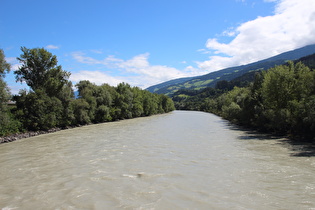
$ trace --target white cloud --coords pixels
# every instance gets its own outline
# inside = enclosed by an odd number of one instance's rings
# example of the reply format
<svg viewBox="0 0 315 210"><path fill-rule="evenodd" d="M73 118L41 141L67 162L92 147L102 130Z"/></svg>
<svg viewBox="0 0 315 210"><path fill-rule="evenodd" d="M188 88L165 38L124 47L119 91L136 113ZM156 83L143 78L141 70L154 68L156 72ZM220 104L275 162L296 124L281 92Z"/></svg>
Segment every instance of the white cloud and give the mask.
<svg viewBox="0 0 315 210"><path fill-rule="evenodd" d="M199 49L196 51L202 54L209 54L210 53L209 50L205 49Z"/></svg>
<svg viewBox="0 0 315 210"><path fill-rule="evenodd" d="M107 66L110 66L115 65L116 67L116 63L120 63L124 61L121 59L116 58L113 56L109 56L102 60L98 60L94 58L86 56L85 55L84 53L80 52L74 52L73 54L72 52L72 57L79 62L82 63L93 65L99 64Z"/></svg>
<svg viewBox="0 0 315 210"><path fill-rule="evenodd" d="M192 67L188 67L182 71L175 68L162 65L151 65L148 60L149 58L149 53L146 53L134 56L134 57L128 60L124 60L113 56L109 56L104 59L100 60L91 57L85 56L85 54L81 52L76 52L72 54L74 59L81 63L92 65L102 65L107 68L115 70L115 74L110 76L99 71L90 72L86 71L82 71L78 73L74 73L71 79L75 81L78 81L83 79L87 79L93 82L101 84L102 83L108 83L107 80L112 81L116 78L120 78L113 83L121 82L123 81L139 87L145 88L151 85L177 78L189 76L196 75L198 74L198 70ZM123 71L123 77L116 76ZM80 74L85 76L78 75Z"/></svg>
<svg viewBox="0 0 315 210"><path fill-rule="evenodd" d="M99 71L83 71L85 70L74 73L72 73L70 77L70 80L76 83L77 82L84 80L88 80L98 85L100 85L106 83L110 85L115 86L120 83L124 81L111 76Z"/></svg>
<svg viewBox="0 0 315 210"><path fill-rule="evenodd" d="M77 81L87 79L98 84L107 83L114 85L123 81L144 88L159 83L176 78L194 76L208 73L214 71L233 66L242 65L263 59L310 44L315 44L315 0L263 0L266 2L273 2L275 6L274 14L266 17L258 17L255 19L241 24L236 28L229 28L222 32L222 36L227 36L231 41L224 43L217 39L213 38L209 38L206 43L206 49L200 49L198 52L211 55L208 60L197 62L198 68L189 66L184 69L180 70L173 67L162 65L154 65L150 64L149 59L150 54L146 53L134 56L130 59L123 59L112 56L108 56L103 59L97 59L94 57L90 57L81 52L72 53L72 57L79 62L93 66L98 65L108 71L82 71L72 74L71 79Z"/></svg>
<svg viewBox="0 0 315 210"><path fill-rule="evenodd" d="M10 63L17 62L17 59L14 57L5 57L6 62Z"/></svg>
<svg viewBox="0 0 315 210"><path fill-rule="evenodd" d="M213 71L232 66L245 64L263 59L310 44L315 44L315 0L278 0L276 4L274 15L263 17L258 17L251 21L246 22L237 27L234 32L229 29L222 33L228 36L236 35L234 39L228 43L222 43L216 39L211 38L207 40L206 47L214 52L214 54L225 54L227 57L217 56L210 56L209 60L197 63L199 68L209 71ZM265 0L267 3L275 0Z"/></svg>
<svg viewBox="0 0 315 210"><path fill-rule="evenodd" d="M236 34L236 32L234 28L231 27L227 29L228 30L223 31L222 35L225 36L230 37L234 37Z"/></svg>
<svg viewBox="0 0 315 210"><path fill-rule="evenodd" d="M59 49L61 47L54 45L48 45L44 48L51 49Z"/></svg>
<svg viewBox="0 0 315 210"><path fill-rule="evenodd" d="M18 70L21 65L15 57L6 57L5 60L9 63L11 64L11 70L13 71Z"/></svg>

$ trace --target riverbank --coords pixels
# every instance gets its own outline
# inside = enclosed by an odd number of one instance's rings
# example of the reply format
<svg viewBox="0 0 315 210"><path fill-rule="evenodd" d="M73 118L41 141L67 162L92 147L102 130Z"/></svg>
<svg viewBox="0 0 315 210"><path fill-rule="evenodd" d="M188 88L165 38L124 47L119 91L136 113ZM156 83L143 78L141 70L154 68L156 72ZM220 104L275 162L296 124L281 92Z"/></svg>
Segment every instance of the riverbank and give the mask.
<svg viewBox="0 0 315 210"><path fill-rule="evenodd" d="M54 128L44 131L46 130L36 131L28 131L28 132L12 134L7 136L0 137L0 144L12 142L22 139L36 136L46 134L53 133L58 131L70 129L80 127L96 124L100 124L98 123L88 123L90 124L83 125L69 126L61 128ZM118 119L117 120L108 122L101 122L104 123L108 123L117 121L121 121ZM150 117L148 116L140 116L143 117ZM136 119L134 118L129 118L132 119ZM128 120L126 119L121 119L124 120ZM154 115L158 115L160 114L156 114ZM141 117L137 117L135 118L139 118ZM152 116L151 114L150 116Z"/></svg>
<svg viewBox="0 0 315 210"><path fill-rule="evenodd" d="M29 131L29 132L13 134L8 136L2 137L0 137L0 144L5 143L7 143L15 141L21 139L32 137L44 134L52 133L65 129L57 128L53 128L46 131ZM64 128L67 129L69 128Z"/></svg>

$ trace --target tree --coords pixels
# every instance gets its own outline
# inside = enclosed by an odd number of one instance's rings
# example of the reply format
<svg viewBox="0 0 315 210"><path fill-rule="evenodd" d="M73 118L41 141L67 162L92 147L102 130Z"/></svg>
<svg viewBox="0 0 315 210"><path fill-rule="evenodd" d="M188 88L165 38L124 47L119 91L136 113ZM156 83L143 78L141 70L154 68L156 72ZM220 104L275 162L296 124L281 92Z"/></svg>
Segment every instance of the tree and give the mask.
<svg viewBox="0 0 315 210"><path fill-rule="evenodd" d="M87 113L89 117L90 121L94 121L96 109L97 107L97 101L95 95L95 94L97 91L97 86L89 81L85 80L83 81L81 81L75 85L78 89L79 94L79 98L82 99L87 102L88 106L87 109Z"/></svg>
<svg viewBox="0 0 315 210"><path fill-rule="evenodd" d="M37 48L29 49L23 46L21 49L23 53L18 59L22 65L18 70L14 71L17 81L24 82L32 89L29 93L22 91L20 95L15 97L17 104L16 114L20 119L26 129L35 130L46 130L53 127L64 127L70 125L74 119L73 112L70 105L73 97L72 83L68 80L70 73L62 70L61 66L57 64L57 57L43 48Z"/></svg>
<svg viewBox="0 0 315 210"><path fill-rule="evenodd" d="M173 111L175 109L173 101L167 96L163 95L159 95L161 105L162 105L163 112L167 113L168 112Z"/></svg>
<svg viewBox="0 0 315 210"><path fill-rule="evenodd" d="M81 81L75 85L78 89L79 94L79 98L84 100L84 101L88 103L87 111L90 121L93 122L99 123L112 120L112 117L110 115L110 108L112 104L112 98L113 96L111 95L112 89L109 85L105 84L104 84L100 86L95 85L95 84L85 80L86 81ZM77 114L81 112L76 112Z"/></svg>
<svg viewBox="0 0 315 210"><path fill-rule="evenodd" d="M121 83L117 85L116 89L117 95L114 102L114 106L121 110L120 111L119 119L128 119L132 118L133 100L133 93L129 84L125 83Z"/></svg>
<svg viewBox="0 0 315 210"><path fill-rule="evenodd" d="M76 125L80 124L83 125L88 124L92 121L91 120L88 113L89 111L89 104L84 99L80 98L75 100L74 99L71 103L71 106L73 110L75 120L74 118L74 120L73 124Z"/></svg>
<svg viewBox="0 0 315 210"><path fill-rule="evenodd" d="M8 73L10 70L10 64L6 62L4 53L2 49L0 49L0 112L4 110L6 106L6 104L5 104L8 100L10 95L9 90L6 83L4 82L3 78L5 77L5 73Z"/></svg>
<svg viewBox="0 0 315 210"><path fill-rule="evenodd" d="M144 114L142 102L143 100L143 92L140 88L136 87L133 87L132 90L133 94L132 111L132 116L135 117L139 117L143 115Z"/></svg>
<svg viewBox="0 0 315 210"><path fill-rule="evenodd" d="M217 82L215 87L216 89L225 90L231 90L230 85L230 83L226 80L222 80Z"/></svg>
<svg viewBox="0 0 315 210"><path fill-rule="evenodd" d="M51 128L59 126L62 118L63 111L61 102L58 98L54 97L49 97L41 90L37 90L36 92L32 92L28 93L25 91L21 91L19 97L16 97L17 112L16 114L19 118L27 130L47 130Z"/></svg>
<svg viewBox="0 0 315 210"><path fill-rule="evenodd" d="M69 81L62 89L59 93L57 97L61 102L63 107L63 110L62 119L60 123L61 126L64 127L71 125L74 119L74 116L72 106L71 108L71 103L74 99L74 93L72 87L72 83Z"/></svg>
<svg viewBox="0 0 315 210"><path fill-rule="evenodd" d="M44 90L48 96L56 96L68 82L68 80L70 73L62 70L62 66L58 65L57 57L49 52L43 48L37 48L29 49L25 47L21 47L22 53L18 59L22 65L18 70L14 71L16 78L17 82L26 82L27 85L31 87L33 91L40 89Z"/></svg>
<svg viewBox="0 0 315 210"><path fill-rule="evenodd" d="M2 49L0 49L0 112L3 112L6 108L6 103L8 100L10 96L9 88L8 88L6 83L4 82L3 78L5 77L5 73L9 73L10 69L10 64L6 62L4 53Z"/></svg>
<svg viewBox="0 0 315 210"><path fill-rule="evenodd" d="M143 108L144 116L148 116L153 115L159 113L157 112L158 108L158 101L157 94L153 94L148 91L144 91L143 100Z"/></svg>
<svg viewBox="0 0 315 210"><path fill-rule="evenodd" d="M9 63L6 62L4 53L2 49L0 49L0 78L3 77L1 78L5 77L5 73L9 73L10 70L10 66L11 67Z"/></svg>
<svg viewBox="0 0 315 210"><path fill-rule="evenodd" d="M99 105L101 106L98 106L96 110L95 121L96 122L103 123L101 122L111 121L112 117L111 119L110 113L110 109L109 107L104 105Z"/></svg>
<svg viewBox="0 0 315 210"><path fill-rule="evenodd" d="M0 78L0 115L4 115L6 113L7 109L7 103L10 97L10 95L9 88L8 88L6 83L4 82L2 78Z"/></svg>
<svg viewBox="0 0 315 210"><path fill-rule="evenodd" d="M10 111L7 106L7 103L10 98L10 92L8 87L6 83L3 79L4 78L6 73L10 72L10 64L6 62L4 53L2 49L0 49L0 136L6 135L10 133L13 133L18 132L19 128L19 123L15 120L14 120L12 115L11 115Z"/></svg>
<svg viewBox="0 0 315 210"><path fill-rule="evenodd" d="M265 109L264 115L270 122L268 126L271 129L285 133L290 132L295 132L300 129L303 125L304 118L307 117L304 110L313 91L314 77L314 72L310 71L310 69L301 63L294 64L291 60L287 65L275 66L277 67L271 69L264 73L264 80L262 84L262 96Z"/></svg>

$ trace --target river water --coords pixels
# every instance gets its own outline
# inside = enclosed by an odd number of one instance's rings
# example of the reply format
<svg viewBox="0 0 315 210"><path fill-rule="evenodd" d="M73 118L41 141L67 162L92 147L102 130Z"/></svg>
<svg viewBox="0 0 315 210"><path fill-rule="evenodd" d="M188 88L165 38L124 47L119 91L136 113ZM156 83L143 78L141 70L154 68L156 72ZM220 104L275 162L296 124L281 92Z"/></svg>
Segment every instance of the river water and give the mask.
<svg viewBox="0 0 315 210"><path fill-rule="evenodd" d="M269 209L315 209L315 156L302 145L293 145L288 140L274 138L242 130L214 115L201 112L176 111L167 114L82 127L39 136L0 145L0 208L5 209Z"/></svg>

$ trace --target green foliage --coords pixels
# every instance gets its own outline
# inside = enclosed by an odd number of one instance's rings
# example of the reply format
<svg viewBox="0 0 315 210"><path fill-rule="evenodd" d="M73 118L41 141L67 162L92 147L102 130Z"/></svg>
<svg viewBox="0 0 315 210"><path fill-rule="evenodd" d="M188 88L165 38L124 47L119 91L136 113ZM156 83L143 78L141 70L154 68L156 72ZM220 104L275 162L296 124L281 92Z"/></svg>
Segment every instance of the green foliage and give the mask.
<svg viewBox="0 0 315 210"><path fill-rule="evenodd" d="M90 122L94 121L95 112L97 107L97 103L95 95L96 95L97 89L96 85L95 85L88 81L80 81L76 86L78 89L79 93L79 97L85 101L88 105L86 110L87 112L88 117ZM86 112L82 110L82 114Z"/></svg>
<svg viewBox="0 0 315 210"><path fill-rule="evenodd" d="M247 87L242 88L234 87L234 89L215 98L207 98L202 106L203 110L217 114L235 123L252 127L262 130L283 134L297 135L310 138L314 138L315 130L315 72L310 70L309 68L300 62L297 63L289 62L285 65L277 66L262 73L256 74L255 81ZM220 87L225 84L222 83Z"/></svg>
<svg viewBox="0 0 315 210"><path fill-rule="evenodd" d="M209 107L207 107L207 103L209 99L213 99L217 97L223 93L224 91L218 89L210 88L206 88L198 91L196 90L191 90L183 89L178 91L174 94L172 98L175 104L176 109L181 110L198 110L203 111L209 109Z"/></svg>
<svg viewBox="0 0 315 210"><path fill-rule="evenodd" d="M164 95L161 95L160 97L160 101L162 108L163 112L167 112L166 113L174 110L175 108L173 101L168 97Z"/></svg>
<svg viewBox="0 0 315 210"><path fill-rule="evenodd" d="M242 124L246 119L243 118L244 114L244 109L247 98L249 94L249 89L247 88L241 88L235 87L233 90L226 93L220 96L217 101L218 101L218 106L221 109L219 113L225 118L234 122L235 123L240 123Z"/></svg>
<svg viewBox="0 0 315 210"><path fill-rule="evenodd" d="M283 65L273 67L266 71L260 71L250 72L242 76L231 81L221 81L217 83L216 88L207 88L201 91L189 90L179 90L172 96L177 109L199 110L214 113L234 123L254 128L259 130L281 134L285 134L303 137L313 139L315 138L315 72L303 63L308 63L313 64L314 55L301 59L302 62L294 62L290 61Z"/></svg>
<svg viewBox="0 0 315 210"><path fill-rule="evenodd" d="M73 111L71 104L74 99L74 93L72 88L72 84L71 82L67 82L63 87L61 91L58 93L57 98L61 101L62 105L62 110L63 108L61 120L59 124L59 126L64 127L70 126L74 120L75 117Z"/></svg>
<svg viewBox="0 0 315 210"><path fill-rule="evenodd" d="M5 57L4 51L1 48L0 50L0 78L1 78L5 77L5 73L9 73L11 67L9 63L6 62Z"/></svg>
<svg viewBox="0 0 315 210"><path fill-rule="evenodd" d="M7 86L7 85L3 79L5 77L5 73L8 73L10 70L10 64L6 62L4 53L2 49L0 49L0 115L4 110L5 112L6 107L5 103L9 100L10 94L9 90Z"/></svg>
<svg viewBox="0 0 315 210"><path fill-rule="evenodd" d="M28 93L26 91L22 91L19 96L14 96L17 103L17 107L15 111L16 115L23 124L24 128L30 130L47 130L54 127L64 127L70 125L74 119L73 111L71 108L70 104L73 99L72 83L68 80L70 73L62 70L61 66L57 65L57 60L56 56L47 51L43 48L36 48L30 49L23 47L21 49L23 53L18 59L22 64L20 68L14 72L16 76L17 81L24 82L31 87L32 91Z"/></svg>
<svg viewBox="0 0 315 210"><path fill-rule="evenodd" d="M315 54L311 54L313 55L309 55L301 58L297 61L300 61L305 65L312 69L315 69Z"/></svg>
<svg viewBox="0 0 315 210"><path fill-rule="evenodd" d="M277 66L264 73L264 78L261 89L261 94L264 107L264 116L270 122L265 126L270 130L274 130L283 133L299 133L304 129L301 127L306 127L303 122L307 117L305 108L309 104L314 92L313 86L315 81L315 76L314 72L300 62L296 64L289 62L288 65Z"/></svg>
<svg viewBox="0 0 315 210"><path fill-rule="evenodd" d="M120 83L116 88L117 95L114 101L114 106L119 107L120 111L120 112L119 116L116 116L120 119L128 119L132 118L133 98L133 93L129 84L124 83Z"/></svg>
<svg viewBox="0 0 315 210"><path fill-rule="evenodd" d="M0 114L0 137L3 136L10 135L8 134L18 133L22 128L22 124L17 120L15 118L13 114L10 114L12 113L8 111L8 112Z"/></svg>
<svg viewBox="0 0 315 210"><path fill-rule="evenodd" d="M132 87L126 83L121 83L116 86L118 87L112 87L106 84L98 86L88 81L81 81L75 86L78 88L79 96L80 103L74 102L73 105L74 114L76 117L76 124L98 123L145 116L173 111L175 109L173 101L168 96L154 94L136 87ZM78 106L84 104L84 106Z"/></svg>
<svg viewBox="0 0 315 210"><path fill-rule="evenodd" d="M68 80L70 73L62 70L61 66L57 66L57 57L42 48L29 49L22 47L21 49L23 53L18 59L22 64L19 70L15 71L17 81L24 82L31 87L31 91L21 90L19 94L13 97L16 102L16 107L11 110L8 109L6 103L10 96L6 83L3 81L4 73L8 71L9 66L4 59L3 51L0 51L1 66L0 89L0 136L6 135L24 130L46 130L56 127L65 127L75 125L83 125L93 123L99 123L123 119L127 119L161 113L169 112L174 110L174 103L168 96L154 94L136 87L132 87L126 83L121 83L114 87L104 84L100 86L94 84L88 81L81 81L76 84L79 94L79 98L75 99L72 87L72 83Z"/></svg>
<svg viewBox="0 0 315 210"><path fill-rule="evenodd" d="M57 57L49 52L43 48L37 48L29 49L25 47L21 47L23 54L17 59L20 61L21 65L18 70L14 71L14 73L16 76L16 80L20 82L26 82L27 85L31 87L33 91L40 89L44 90L47 95L51 96L55 96L62 90L63 86L67 84L70 73L62 70L61 66L57 64Z"/></svg>
<svg viewBox="0 0 315 210"><path fill-rule="evenodd" d="M158 104L156 94L153 94L147 91L144 92L143 101L143 106L144 116L148 116L153 115L158 113Z"/></svg>
<svg viewBox="0 0 315 210"><path fill-rule="evenodd" d="M80 99L73 100L71 104L71 108L72 108L74 114L74 118L73 125L83 125L91 123L91 120L89 114L90 105L89 104L85 99L80 98Z"/></svg>
<svg viewBox="0 0 315 210"><path fill-rule="evenodd" d="M6 104L10 98L10 94L9 89L7 86L6 81L5 83L1 77L0 78L0 112L3 111L5 111L7 106Z"/></svg>
<svg viewBox="0 0 315 210"><path fill-rule="evenodd" d="M19 92L21 96L15 97L17 109L16 114L17 118L23 123L24 127L28 130L47 130L54 127L59 126L59 122L61 121L62 117L62 103L58 98L54 97L50 97L46 95L43 91L39 90L35 92L26 93L26 91Z"/></svg>
<svg viewBox="0 0 315 210"><path fill-rule="evenodd" d="M0 49L0 136L4 136L13 133L18 132L19 128L20 130L21 124L14 117L11 113L9 107L7 106L7 102L11 99L9 88L7 86L6 82L4 80L6 72L7 74L10 70L10 64L6 62L4 53L2 49Z"/></svg>
<svg viewBox="0 0 315 210"><path fill-rule="evenodd" d="M142 103L143 99L143 92L140 88L136 87L132 88L133 95L132 110L133 117L142 117L144 112Z"/></svg>
<svg viewBox="0 0 315 210"><path fill-rule="evenodd" d="M110 110L108 106L102 105L98 107L97 107L96 111L95 122L102 122L111 121L112 119L112 117L110 115Z"/></svg>

